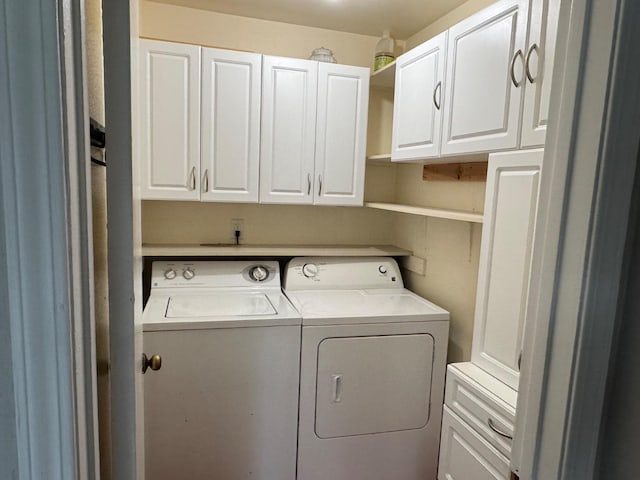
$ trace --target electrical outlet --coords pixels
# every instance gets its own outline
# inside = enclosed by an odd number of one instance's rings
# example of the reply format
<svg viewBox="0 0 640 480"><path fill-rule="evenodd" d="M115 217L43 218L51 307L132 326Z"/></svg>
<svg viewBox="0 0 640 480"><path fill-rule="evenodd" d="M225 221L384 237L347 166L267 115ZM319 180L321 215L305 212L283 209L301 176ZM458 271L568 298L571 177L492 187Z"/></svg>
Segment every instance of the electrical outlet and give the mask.
<svg viewBox="0 0 640 480"><path fill-rule="evenodd" d="M240 219L234 218L236 219L231 219L231 224L230 239L233 244L236 244L236 238L235 234L236 230L241 232L240 240L242 241L244 234L244 219Z"/></svg>

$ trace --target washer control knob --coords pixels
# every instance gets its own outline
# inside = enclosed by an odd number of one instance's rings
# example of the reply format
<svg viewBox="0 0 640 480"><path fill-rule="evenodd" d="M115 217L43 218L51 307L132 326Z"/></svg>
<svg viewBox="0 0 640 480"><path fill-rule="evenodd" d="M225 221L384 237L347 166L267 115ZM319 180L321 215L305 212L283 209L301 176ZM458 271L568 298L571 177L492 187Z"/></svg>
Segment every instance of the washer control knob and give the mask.
<svg viewBox="0 0 640 480"><path fill-rule="evenodd" d="M164 275L165 279L170 280L171 280L175 279L177 275L175 270L172 268L170 268L164 271Z"/></svg>
<svg viewBox="0 0 640 480"><path fill-rule="evenodd" d="M381 265L378 267L378 271L383 275L387 273L387 267L385 265Z"/></svg>
<svg viewBox="0 0 640 480"><path fill-rule="evenodd" d="M195 272L189 267L188 267L183 270L183 275L184 279L189 280L193 279L195 276Z"/></svg>
<svg viewBox="0 0 640 480"><path fill-rule="evenodd" d="M268 278L269 274L268 270L263 266L255 266L250 270L249 274L251 278L252 279L257 282L261 282L266 280Z"/></svg>
<svg viewBox="0 0 640 480"><path fill-rule="evenodd" d="M309 263L302 266L302 273L308 278L315 278L318 272L318 267L314 264Z"/></svg>

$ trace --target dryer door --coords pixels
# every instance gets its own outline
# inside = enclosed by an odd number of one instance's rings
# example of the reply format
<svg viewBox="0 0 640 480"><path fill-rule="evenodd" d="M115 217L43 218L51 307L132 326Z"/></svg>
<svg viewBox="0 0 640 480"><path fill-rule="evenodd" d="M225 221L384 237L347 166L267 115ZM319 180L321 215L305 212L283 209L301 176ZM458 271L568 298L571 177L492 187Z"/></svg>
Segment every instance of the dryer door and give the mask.
<svg viewBox="0 0 640 480"><path fill-rule="evenodd" d="M429 421L434 348L434 338L428 334L413 334L407 335L369 336L324 339L318 346L318 353L315 428L316 435L321 438L344 437L423 428Z"/></svg>

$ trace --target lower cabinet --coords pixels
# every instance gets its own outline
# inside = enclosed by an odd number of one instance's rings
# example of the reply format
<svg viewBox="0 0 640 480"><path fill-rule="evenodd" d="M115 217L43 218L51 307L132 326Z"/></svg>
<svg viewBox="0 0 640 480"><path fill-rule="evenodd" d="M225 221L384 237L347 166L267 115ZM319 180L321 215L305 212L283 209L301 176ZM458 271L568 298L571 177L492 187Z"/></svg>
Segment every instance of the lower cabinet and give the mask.
<svg viewBox="0 0 640 480"><path fill-rule="evenodd" d="M510 476L509 460L493 448L488 442L461 420L458 416L445 405L443 415L440 457L438 480L509 480Z"/></svg>

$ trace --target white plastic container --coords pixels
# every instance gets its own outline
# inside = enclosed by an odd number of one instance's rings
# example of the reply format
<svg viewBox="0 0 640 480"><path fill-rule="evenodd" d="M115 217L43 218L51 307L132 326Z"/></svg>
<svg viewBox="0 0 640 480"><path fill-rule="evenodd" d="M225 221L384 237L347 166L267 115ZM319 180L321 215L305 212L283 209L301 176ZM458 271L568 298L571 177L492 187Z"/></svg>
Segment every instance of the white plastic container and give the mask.
<svg viewBox="0 0 640 480"><path fill-rule="evenodd" d="M395 41L390 35L390 31L385 30L382 37L378 42L375 51L374 72L393 62L395 59L394 50L395 52Z"/></svg>

